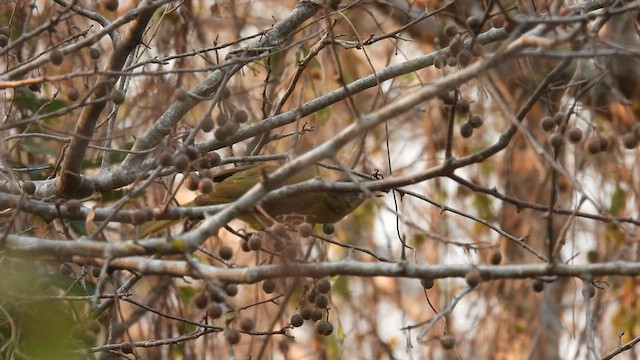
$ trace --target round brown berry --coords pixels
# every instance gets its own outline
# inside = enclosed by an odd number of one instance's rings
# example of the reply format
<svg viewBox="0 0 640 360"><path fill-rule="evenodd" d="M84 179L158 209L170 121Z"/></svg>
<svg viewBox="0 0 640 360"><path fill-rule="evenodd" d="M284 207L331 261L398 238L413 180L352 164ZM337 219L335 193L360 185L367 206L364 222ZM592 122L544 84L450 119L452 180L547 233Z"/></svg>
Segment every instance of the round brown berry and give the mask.
<svg viewBox="0 0 640 360"><path fill-rule="evenodd" d="M537 279L535 279L532 283L532 287L535 292L542 292L544 289L544 284L541 280Z"/></svg>
<svg viewBox="0 0 640 360"><path fill-rule="evenodd" d="M333 234L335 231L335 224L331 223L327 223L322 225L322 232L328 235Z"/></svg>
<svg viewBox="0 0 640 360"><path fill-rule="evenodd" d="M223 309L221 305L220 304L216 302L211 302L213 303L208 304L206 312L208 317L212 319L216 319L221 317L223 313Z"/></svg>
<svg viewBox="0 0 640 360"><path fill-rule="evenodd" d="M276 289L276 285L274 281L270 279L268 279L263 282L263 291L268 294L269 294L273 293Z"/></svg>
<svg viewBox="0 0 640 360"><path fill-rule="evenodd" d="M445 34L449 37L453 37L459 33L459 30L456 24L454 23L449 23L445 26L444 30Z"/></svg>
<svg viewBox="0 0 640 360"><path fill-rule="evenodd" d="M50 60L52 64L57 65L55 66L61 65L64 59L64 54L61 50L57 49L55 49L50 52L49 57Z"/></svg>
<svg viewBox="0 0 640 360"><path fill-rule="evenodd" d="M317 295L315 300L315 304L318 308L323 309L328 307L329 303L329 298L325 295Z"/></svg>
<svg viewBox="0 0 640 360"><path fill-rule="evenodd" d="M253 330L255 325L253 320L250 318L241 318L239 322L239 326L243 331L248 332L252 331Z"/></svg>
<svg viewBox="0 0 640 360"><path fill-rule="evenodd" d="M103 1L103 5L107 11L115 11L118 9L119 5L119 1L117 0L105 0Z"/></svg>
<svg viewBox="0 0 640 360"><path fill-rule="evenodd" d="M455 339L453 336L447 335L443 335L445 336L440 337L440 342L443 348L448 350L452 349L455 345Z"/></svg>
<svg viewBox="0 0 640 360"><path fill-rule="evenodd" d="M212 131L213 130L215 125L213 120L211 116L205 116L202 120L200 126L200 128L202 131L207 133Z"/></svg>
<svg viewBox="0 0 640 360"><path fill-rule="evenodd" d="M244 123L248 121L249 115L247 111L243 109L238 109L234 114L234 121L238 123Z"/></svg>
<svg viewBox="0 0 640 360"><path fill-rule="evenodd" d="M308 320L312 319L313 313L313 309L312 309L308 307L303 307L300 312L301 317L305 320Z"/></svg>
<svg viewBox="0 0 640 360"><path fill-rule="evenodd" d="M67 99L70 101L75 101L79 99L80 95L80 94L77 88L73 86L71 86L67 91Z"/></svg>
<svg viewBox="0 0 640 360"><path fill-rule="evenodd" d="M567 133L569 141L573 143L578 143L582 140L583 136L583 132L580 128L574 127L567 132Z"/></svg>
<svg viewBox="0 0 640 360"><path fill-rule="evenodd" d="M430 278L425 278L427 279L422 279L420 280L422 287L426 289L432 289L435 283L434 280Z"/></svg>
<svg viewBox="0 0 640 360"><path fill-rule="evenodd" d="M312 225L310 223L304 222L305 223L301 223L298 227L298 233L299 233L301 237L306 238L310 237L312 235L313 229Z"/></svg>
<svg viewBox="0 0 640 360"><path fill-rule="evenodd" d="M222 259L227 260L231 259L233 256L233 250L230 246L226 245L221 245L219 249L219 254Z"/></svg>
<svg viewBox="0 0 640 360"><path fill-rule="evenodd" d="M502 259L502 254L499 250L495 249L497 250L493 250L490 256L490 263L493 265L497 265L501 263Z"/></svg>
<svg viewBox="0 0 640 360"><path fill-rule="evenodd" d="M125 94L122 90L116 89L112 91L111 95L111 99L114 104L119 105L123 103L124 103L126 96L125 98Z"/></svg>
<svg viewBox="0 0 640 360"><path fill-rule="evenodd" d="M190 161L187 155L183 153L179 153L178 155L177 153L173 159L173 163L177 170L181 172L188 170L190 163Z"/></svg>
<svg viewBox="0 0 640 360"><path fill-rule="evenodd" d="M274 223L271 227L271 231L272 231L277 235L283 236L287 235L287 231L286 226L282 223Z"/></svg>
<svg viewBox="0 0 640 360"><path fill-rule="evenodd" d="M299 327L303 325L304 321L303 316L302 318L301 314L296 313L291 316L290 321L291 325L295 327Z"/></svg>
<svg viewBox="0 0 640 360"><path fill-rule="evenodd" d="M227 284L227 285L225 288L225 292L229 297L233 297L237 295L239 291L238 285L236 284Z"/></svg>
<svg viewBox="0 0 640 360"><path fill-rule="evenodd" d="M186 188L191 191L194 191L198 189L200 178L199 180L198 176L192 173L188 175L185 179L184 183Z"/></svg>
<svg viewBox="0 0 640 360"><path fill-rule="evenodd" d="M33 195L35 193L36 189L36 188L35 184L31 181L25 181L22 185L22 190L25 194L29 195Z"/></svg>
<svg viewBox="0 0 640 360"><path fill-rule="evenodd" d="M130 342L125 342L120 345L120 351L125 354L132 354L134 351L134 347L132 343Z"/></svg>
<svg viewBox="0 0 640 360"><path fill-rule="evenodd" d="M232 345L233 345L237 344L240 340L240 334L237 330L233 329L226 329L224 332L224 336L228 343Z"/></svg>
<svg viewBox="0 0 640 360"><path fill-rule="evenodd" d="M95 48L90 48L89 51L89 55L92 60L97 60L101 57L101 53L99 49Z"/></svg>
<svg viewBox="0 0 640 360"><path fill-rule="evenodd" d="M468 272L465 278L466 283L471 287L475 287L479 285L482 281L481 273L477 270L473 270L469 272Z"/></svg>
<svg viewBox="0 0 640 360"><path fill-rule="evenodd" d="M596 291L595 287L591 284L587 284L589 285L583 286L582 290L582 294L584 298L593 298L595 295Z"/></svg>
<svg viewBox="0 0 640 360"><path fill-rule="evenodd" d="M473 126L468 121L460 126L460 135L464 138L470 138L473 134Z"/></svg>
<svg viewBox="0 0 640 360"><path fill-rule="evenodd" d="M205 179L201 179L198 183L198 189L201 193L206 194L208 194L212 192L214 188L214 184L212 180L208 178L203 178Z"/></svg>
<svg viewBox="0 0 640 360"><path fill-rule="evenodd" d="M457 56L457 60L460 65L460 66L464 67L470 64L473 58L472 54L468 50L464 49L459 52Z"/></svg>
<svg viewBox="0 0 640 360"><path fill-rule="evenodd" d="M482 127L483 124L483 120L481 116L477 114L472 114L469 118L468 122L470 123L473 128L478 128Z"/></svg>
<svg viewBox="0 0 640 360"><path fill-rule="evenodd" d="M189 95L188 91L182 88L176 88L174 92L174 96L177 101L184 102L188 100L189 99Z"/></svg>
<svg viewBox="0 0 640 360"><path fill-rule="evenodd" d="M322 319L323 313L324 312L320 309L315 309L312 311L312 315L311 318L313 321L317 321L321 319Z"/></svg>
<svg viewBox="0 0 640 360"><path fill-rule="evenodd" d="M145 211L141 209L137 209L133 211L132 216L132 223L138 225L145 223L148 220L146 211Z"/></svg>
<svg viewBox="0 0 640 360"><path fill-rule="evenodd" d="M549 132L555 129L556 124L553 119L553 118L546 116L548 117L543 118L541 122L541 126L544 131Z"/></svg>
<svg viewBox="0 0 640 360"><path fill-rule="evenodd" d="M316 284L316 290L320 293L325 294L329 293L331 289L331 285L330 281L326 279L321 279L323 280L319 280Z"/></svg>
<svg viewBox="0 0 640 360"><path fill-rule="evenodd" d="M638 144L638 140L635 135L634 133L630 132L623 136L623 146L627 149L631 149L635 148Z"/></svg>
<svg viewBox="0 0 640 360"><path fill-rule="evenodd" d="M256 234L252 234L247 242L248 244L248 248L253 251L259 251L262 247L262 239Z"/></svg>
<svg viewBox="0 0 640 360"><path fill-rule="evenodd" d="M204 293L199 293L199 294L195 296L193 301L194 301L195 306L199 309L204 309L208 304L208 296Z"/></svg>
<svg viewBox="0 0 640 360"><path fill-rule="evenodd" d="M559 150L562 145L564 141L564 136L560 133L556 132L551 135L549 141L552 147L556 152L559 151Z"/></svg>

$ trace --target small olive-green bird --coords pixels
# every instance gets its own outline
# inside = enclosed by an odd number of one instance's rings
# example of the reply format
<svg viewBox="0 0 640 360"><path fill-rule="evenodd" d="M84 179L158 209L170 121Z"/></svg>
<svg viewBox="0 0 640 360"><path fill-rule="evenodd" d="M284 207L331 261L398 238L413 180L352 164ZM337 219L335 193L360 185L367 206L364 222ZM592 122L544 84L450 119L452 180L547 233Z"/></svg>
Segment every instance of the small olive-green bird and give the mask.
<svg viewBox="0 0 640 360"><path fill-rule="evenodd" d="M262 228L260 222L270 226L272 219L284 222L289 218L300 222L304 221L314 224L336 223L353 211L366 200L366 195L361 192L352 192L338 193L326 191L316 191L296 194L265 202L259 205L270 218L261 216L256 212L238 217L256 229ZM215 175L213 180L220 183L215 185L212 192L198 196L192 201L182 206L197 206L216 205L230 203L241 197L244 193L257 184L263 174L268 174L276 170L280 166L274 165L251 165L230 169ZM312 179L320 175L319 166L312 166L297 173L284 182L283 185L291 185ZM141 229L141 237L160 231L168 226L178 223L181 220L167 220L165 221L154 221L144 224ZM256 222L256 215L261 220Z"/></svg>

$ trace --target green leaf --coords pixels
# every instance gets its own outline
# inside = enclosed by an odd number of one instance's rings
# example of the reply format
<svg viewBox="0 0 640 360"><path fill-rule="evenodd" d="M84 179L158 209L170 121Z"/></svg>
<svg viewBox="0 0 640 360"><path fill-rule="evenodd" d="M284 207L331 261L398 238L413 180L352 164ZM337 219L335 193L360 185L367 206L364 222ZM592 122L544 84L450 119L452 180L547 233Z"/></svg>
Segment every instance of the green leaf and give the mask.
<svg viewBox="0 0 640 360"><path fill-rule="evenodd" d="M625 191L619 187L616 187L611 199L611 203L609 209L610 214L614 215L619 216L626 206L626 202L627 196Z"/></svg>

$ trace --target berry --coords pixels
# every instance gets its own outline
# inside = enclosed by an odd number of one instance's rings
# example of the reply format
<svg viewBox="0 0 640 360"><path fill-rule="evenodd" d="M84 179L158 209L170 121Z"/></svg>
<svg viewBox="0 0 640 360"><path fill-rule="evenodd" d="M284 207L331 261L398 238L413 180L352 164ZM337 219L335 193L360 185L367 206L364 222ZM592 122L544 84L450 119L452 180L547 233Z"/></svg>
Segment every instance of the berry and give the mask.
<svg viewBox="0 0 640 360"><path fill-rule="evenodd" d="M64 58L64 54L61 50L57 49L55 49L50 52L49 57L51 63L57 66L62 64Z"/></svg>
<svg viewBox="0 0 640 360"><path fill-rule="evenodd" d="M232 345L233 345L237 344L240 340L240 334L237 330L233 329L226 329L224 332L224 336L228 343Z"/></svg>
<svg viewBox="0 0 640 360"><path fill-rule="evenodd" d="M447 335L443 335L445 336L440 337L440 342L443 348L448 350L453 348L455 345L455 339L453 336Z"/></svg>
<svg viewBox="0 0 640 360"><path fill-rule="evenodd" d="M204 132L206 133L211 132L214 128L214 122L211 116L205 116L202 120L200 125L200 129Z"/></svg>
<svg viewBox="0 0 640 360"><path fill-rule="evenodd" d="M553 115L553 120L556 125L561 125L564 120L566 114L564 113L557 113Z"/></svg>
<svg viewBox="0 0 640 360"><path fill-rule="evenodd" d="M467 113L470 109L470 103L466 99L460 98L457 103L456 106L456 111L463 114Z"/></svg>
<svg viewBox="0 0 640 360"><path fill-rule="evenodd" d="M301 223L298 227L298 233L299 233L301 237L306 238L310 237L312 235L313 229L312 225L310 223L304 222L305 223Z"/></svg>
<svg viewBox="0 0 640 360"><path fill-rule="evenodd" d="M219 249L219 254L222 259L227 260L231 259L233 256L233 250L230 246L226 245L221 245Z"/></svg>
<svg viewBox="0 0 640 360"><path fill-rule="evenodd" d="M318 295L315 300L315 304L318 308L323 309L328 307L329 303L329 298L325 295Z"/></svg>
<svg viewBox="0 0 640 360"><path fill-rule="evenodd" d="M329 293L331 289L331 285L330 281L326 279L321 279L323 280L318 281L316 285L316 290L320 293L324 294Z"/></svg>
<svg viewBox="0 0 640 360"><path fill-rule="evenodd" d="M248 248L253 251L259 251L262 247L262 239L256 234L252 234L247 242L248 244Z"/></svg>
<svg viewBox="0 0 640 360"><path fill-rule="evenodd" d="M544 284L541 280L537 279L535 279L532 283L532 287L535 292L542 292L544 289Z"/></svg>
<svg viewBox="0 0 640 360"><path fill-rule="evenodd" d="M206 194L210 193L213 191L214 185L213 181L211 179L206 178L202 179L198 182L198 189L201 193Z"/></svg>
<svg viewBox="0 0 640 360"><path fill-rule="evenodd" d="M296 313L291 316L290 321L291 325L295 327L299 327L303 325L304 321L303 316L302 318L301 314Z"/></svg>
<svg viewBox="0 0 640 360"><path fill-rule="evenodd" d="M113 90L111 94L111 99L114 104L119 105L123 103L124 103L126 96L125 98L125 94L122 90L116 89L117 90Z"/></svg>
<svg viewBox="0 0 640 360"><path fill-rule="evenodd" d="M204 293L199 293L199 294L195 296L193 301L194 301L195 306L199 309L204 309L208 304L208 296Z"/></svg>
<svg viewBox="0 0 640 360"><path fill-rule="evenodd" d="M99 49L95 48L90 48L89 51L89 55L92 60L97 60L101 57L101 53Z"/></svg>
<svg viewBox="0 0 640 360"><path fill-rule="evenodd" d="M25 194L29 195L33 195L35 193L36 189L36 188L35 184L31 181L25 181L22 186L22 190Z"/></svg>
<svg viewBox="0 0 640 360"><path fill-rule="evenodd" d="M596 292L595 288L592 284L588 284L585 288L583 285L582 292L583 297L587 298L592 298L595 296L595 292Z"/></svg>
<svg viewBox="0 0 640 360"><path fill-rule="evenodd" d="M335 224L332 223L322 224L322 232L328 235L333 234L335 231Z"/></svg>
<svg viewBox="0 0 640 360"><path fill-rule="evenodd" d="M78 100L80 95L78 90L76 87L72 86L67 90L67 99L70 101L74 101Z"/></svg>
<svg viewBox="0 0 640 360"><path fill-rule="evenodd" d="M555 133L551 135L549 141L553 149L557 152L563 144L564 138L561 133L556 132Z"/></svg>
<svg viewBox="0 0 640 360"><path fill-rule="evenodd" d="M134 348L133 344L129 342L125 342L120 345L120 351L125 354L131 354L134 352Z"/></svg>
<svg viewBox="0 0 640 360"><path fill-rule="evenodd" d="M174 157L173 162L174 165L178 171L182 172L186 171L189 167L190 163L190 161L187 155L183 153L179 153Z"/></svg>
<svg viewBox="0 0 640 360"><path fill-rule="evenodd" d="M223 309L221 305L220 304L216 302L211 302L207 307L207 308L206 312L208 317L212 319L216 319L221 317L223 313Z"/></svg>
<svg viewBox="0 0 640 360"><path fill-rule="evenodd" d="M420 281L423 288L427 289L431 289L434 285L435 284L434 280L430 278L425 278L427 279L421 279Z"/></svg>
<svg viewBox="0 0 640 360"><path fill-rule="evenodd" d="M158 162L161 166L166 167L173 165L173 161L171 152L167 151L163 151L158 157Z"/></svg>
<svg viewBox="0 0 640 360"><path fill-rule="evenodd" d="M106 0L104 1L103 2L103 6L109 11L115 11L118 9L119 5L119 1L117 0Z"/></svg>
<svg viewBox="0 0 640 360"><path fill-rule="evenodd" d="M547 132L551 131L554 129L555 129L556 124L553 119L554 118L548 117L546 117L542 119L541 124L542 129Z"/></svg>
<svg viewBox="0 0 640 360"><path fill-rule="evenodd" d="M499 250L495 249L497 250L493 250L490 256L490 263L493 265L497 265L501 263L502 259L502 254Z"/></svg>
<svg viewBox="0 0 640 360"><path fill-rule="evenodd" d="M454 39L449 45L449 49L452 54L457 55L464 47L464 43L459 39Z"/></svg>
<svg viewBox="0 0 640 360"><path fill-rule="evenodd" d="M283 236L287 235L287 230L285 225L281 223L274 223L271 228L272 231L277 235Z"/></svg>
<svg viewBox="0 0 640 360"><path fill-rule="evenodd" d="M137 209L132 213L132 217L131 219L133 224L138 225L145 223L148 220L146 211L145 211L141 209Z"/></svg>
<svg viewBox="0 0 640 360"><path fill-rule="evenodd" d="M445 34L449 37L453 37L459 33L459 30L456 24L454 23L450 23L446 25L444 29Z"/></svg>
<svg viewBox="0 0 640 360"><path fill-rule="evenodd" d="M433 59L434 67L438 69L442 69L446 67L447 63L447 57L443 54L439 54Z"/></svg>
<svg viewBox="0 0 640 360"><path fill-rule="evenodd" d="M473 130L474 128L471 123L467 122L460 126L460 135L464 138L468 138L472 136L473 134Z"/></svg>
<svg viewBox="0 0 640 360"><path fill-rule="evenodd" d="M199 186L199 178L194 174L189 174L186 178L184 182L185 185L188 190L193 191L197 190Z"/></svg>
<svg viewBox="0 0 640 360"><path fill-rule="evenodd" d="M239 322L239 326L243 331L248 332L253 330L255 325L253 320L249 318L241 318Z"/></svg>
<svg viewBox="0 0 640 360"><path fill-rule="evenodd" d="M234 121L238 123L244 123L248 121L249 115L247 111L243 109L238 109L234 114Z"/></svg>
<svg viewBox="0 0 640 360"><path fill-rule="evenodd" d="M460 66L464 67L470 64L473 58L472 54L468 51L468 50L464 49L458 53L457 57L457 61L460 65Z"/></svg>
<svg viewBox="0 0 640 360"><path fill-rule="evenodd" d="M482 282L482 278L480 272L477 270L472 270L465 276L465 280L468 285L473 288L477 286Z"/></svg>
<svg viewBox="0 0 640 360"><path fill-rule="evenodd" d="M263 282L263 291L268 294L269 294L273 293L276 289L276 285L274 281L270 279L268 279Z"/></svg>
<svg viewBox="0 0 640 360"><path fill-rule="evenodd" d="M582 139L583 137L583 133L581 129L576 127L572 127L567 133L569 141L573 143L579 143Z"/></svg>
<svg viewBox="0 0 640 360"><path fill-rule="evenodd" d="M638 138L636 138L635 134L631 132L629 132L623 136L623 146L627 149L631 149L635 148L638 144Z"/></svg>
<svg viewBox="0 0 640 360"><path fill-rule="evenodd" d="M239 291L237 284L228 284L225 288L225 292L229 297L233 297L237 295Z"/></svg>
<svg viewBox="0 0 640 360"><path fill-rule="evenodd" d="M230 98L231 94L230 90L226 87L224 89L223 87L222 93L221 95L222 99L226 100Z"/></svg>
<svg viewBox="0 0 640 360"><path fill-rule="evenodd" d="M475 128L480 128L483 124L483 120L481 116L477 114L474 114L470 116L468 121L474 129Z"/></svg>
<svg viewBox="0 0 640 360"><path fill-rule="evenodd" d="M313 310L311 308L307 307L303 307L300 312L301 317L305 320L309 320L312 319L313 314Z"/></svg>
<svg viewBox="0 0 640 360"><path fill-rule="evenodd" d="M311 319L314 321L317 321L321 319L322 319L323 313L324 312L320 309L315 309L312 311L312 315Z"/></svg>
<svg viewBox="0 0 640 360"><path fill-rule="evenodd" d="M320 335L328 336L329 335L333 332L333 325L329 322L325 320L321 320L317 322L316 322L315 326L316 332Z"/></svg>

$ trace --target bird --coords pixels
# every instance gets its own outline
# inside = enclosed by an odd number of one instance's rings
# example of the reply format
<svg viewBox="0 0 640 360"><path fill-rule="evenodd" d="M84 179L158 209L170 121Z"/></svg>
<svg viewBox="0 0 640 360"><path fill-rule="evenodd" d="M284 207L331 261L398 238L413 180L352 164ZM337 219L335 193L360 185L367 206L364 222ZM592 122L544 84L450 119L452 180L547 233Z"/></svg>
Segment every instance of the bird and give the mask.
<svg viewBox="0 0 640 360"><path fill-rule="evenodd" d="M260 208L267 216L255 211L241 215L237 217L255 229L260 230L273 224L273 220L286 223L291 221L317 224L336 223L352 212L368 198L364 192L349 192L311 191L289 195L261 203ZM227 204L235 201L260 181L262 177L275 171L280 166L272 164L261 164L236 167L218 173L213 176L214 182L218 182L210 193L198 195L194 200L182 205L188 207ZM320 175L320 171L318 165L313 165L298 172L282 183L283 186L291 185L312 179ZM140 233L142 237L159 231L180 221L181 220L166 220L162 221L152 221L142 225ZM344 179L337 181L348 181Z"/></svg>

